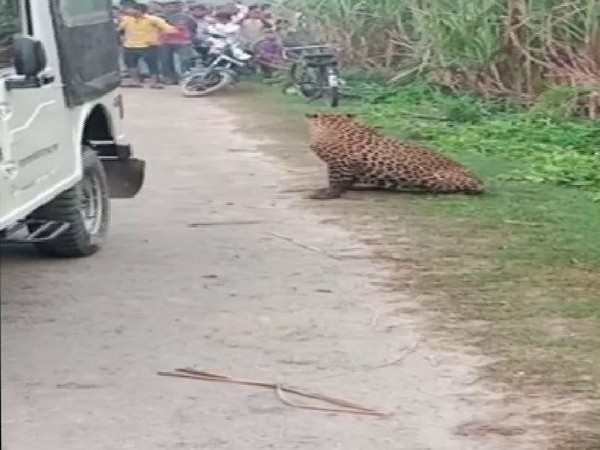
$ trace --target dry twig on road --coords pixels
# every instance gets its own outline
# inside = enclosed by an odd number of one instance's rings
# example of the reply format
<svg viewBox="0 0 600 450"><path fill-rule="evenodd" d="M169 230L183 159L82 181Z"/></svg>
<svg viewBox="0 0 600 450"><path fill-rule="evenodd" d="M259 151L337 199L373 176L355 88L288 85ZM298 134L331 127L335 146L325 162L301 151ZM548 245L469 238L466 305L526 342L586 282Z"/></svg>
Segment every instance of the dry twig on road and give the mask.
<svg viewBox="0 0 600 450"><path fill-rule="evenodd" d="M318 247L313 246L299 242L290 237L271 232L272 233L268 233L273 236L291 243L299 247L315 252L323 254L333 259L339 260L344 259L336 255L330 253L325 250Z"/></svg>
<svg viewBox="0 0 600 450"><path fill-rule="evenodd" d="M299 389L284 386L280 384L244 379L239 379L203 371L189 369L177 369L173 372L159 372L158 375L165 376L192 379L206 381L228 383L259 387L271 389L275 391L279 399L286 405L296 408L330 412L377 416L382 417L389 416L389 414L348 401L316 393L309 393ZM294 402L288 399L285 395L286 393L334 405L336 407L325 407L309 405Z"/></svg>

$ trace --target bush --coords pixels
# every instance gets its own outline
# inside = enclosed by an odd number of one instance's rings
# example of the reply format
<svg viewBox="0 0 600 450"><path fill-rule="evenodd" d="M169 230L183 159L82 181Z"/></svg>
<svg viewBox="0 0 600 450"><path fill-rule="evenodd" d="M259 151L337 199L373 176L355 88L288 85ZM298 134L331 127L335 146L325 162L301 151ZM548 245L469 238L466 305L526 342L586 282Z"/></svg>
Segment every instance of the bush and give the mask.
<svg viewBox="0 0 600 450"><path fill-rule="evenodd" d="M579 187L600 192L600 125L585 119L554 117L550 114L544 115L540 110L527 110L505 101L490 101L481 99L467 93L446 94L438 87L422 83L416 83L397 89L370 83L356 82L365 99L361 108L365 119L405 139L427 143L433 147L451 154L477 154L498 157L514 162L514 169L502 177L506 179Z"/></svg>

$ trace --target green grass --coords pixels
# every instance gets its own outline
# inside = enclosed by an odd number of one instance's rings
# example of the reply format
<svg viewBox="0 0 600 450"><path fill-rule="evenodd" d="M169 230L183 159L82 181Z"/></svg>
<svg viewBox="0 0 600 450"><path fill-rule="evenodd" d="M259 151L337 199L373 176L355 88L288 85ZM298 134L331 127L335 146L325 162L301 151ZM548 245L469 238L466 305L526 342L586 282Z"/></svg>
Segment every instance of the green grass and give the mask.
<svg viewBox="0 0 600 450"><path fill-rule="evenodd" d="M529 111L503 102L487 102L465 95L448 95L421 83L393 91L374 85L357 84L366 94L366 102L344 103L340 111L357 113L360 119L402 139L423 143L464 163L486 181L490 190L483 196L437 196L361 194L362 202L330 203L333 213L338 207L358 235L378 236L378 249L391 255L405 255L409 264L416 261L411 277L406 275L407 265L400 264L398 277L391 279L391 287L422 301L441 316L434 324L462 343L468 342L496 360L485 369L489 381L502 383L519 396L600 398L600 209L597 159L588 159L600 144L599 125L585 120L548 118L540 109ZM565 418L556 448L597 448L589 445L600 438L597 429L579 430ZM289 128L303 126L298 117L307 111L328 110L324 103L308 104L303 99L271 94L277 107L290 113ZM567 161L552 157L549 168L539 161L560 151L570 156ZM581 422L596 423L600 417L592 412L582 415ZM579 165L586 160L594 170ZM566 175L556 178L557 171ZM427 116L445 120L417 117Z"/></svg>
<svg viewBox="0 0 600 450"><path fill-rule="evenodd" d="M478 198L448 197L434 205L438 214L470 218L487 227L499 227L519 237L519 245L504 249L502 257L528 264L600 268L600 170L600 124L585 120L548 118L539 112L532 114L506 103L486 102L470 96L445 95L435 88L421 84L397 89L391 95L365 102L359 108L359 114L367 121L400 138L424 143L459 160L480 175L489 184L488 195ZM414 115L448 118L446 121L419 118Z"/></svg>
<svg viewBox="0 0 600 450"><path fill-rule="evenodd" d="M503 258L530 264L585 268L600 268L600 155L600 124L585 120L548 118L538 111L533 113L506 102L487 102L468 95L445 94L422 82L397 89L356 80L356 90L363 95L364 101L343 104L342 110L359 114L359 119L376 126L383 132L406 140L425 144L463 163L485 180L488 187L487 195L479 197L448 196L426 204L430 214L468 218L487 229L500 229L519 241L519 245L508 246L497 254ZM328 110L322 103L310 104L299 98L278 97L283 107L297 114L318 109Z"/></svg>
<svg viewBox="0 0 600 450"><path fill-rule="evenodd" d="M491 379L511 386L524 393L562 396L579 395L589 398L600 396L600 369L596 360L600 346L600 162L600 123L546 115L542 109L526 110L501 102L486 102L469 95L447 95L430 86L417 84L371 97L354 108L362 119L401 139L423 143L465 164L486 181L489 193L480 197L448 196L425 202L418 198L410 201L412 228L421 230L414 235L415 247L425 267L414 286L416 293L432 293L429 305L444 316L459 319L440 325L479 343L484 352L499 359L486 370ZM488 327L469 330L471 321L488 323ZM575 434L574 441L584 449L587 443ZM515 385L514 373L522 373L526 376ZM447 120L425 119L417 116L429 116Z"/></svg>
<svg viewBox="0 0 600 450"><path fill-rule="evenodd" d="M500 177L508 179L577 187L582 187L600 194L600 122L556 116L537 109L523 110L507 102L481 100L469 93L446 95L438 88L420 82L400 88L382 87L376 84L359 82L357 90L366 98L361 109L364 119L406 140L428 143L442 151L467 158L471 155L482 155L499 157L514 162L512 170L490 172L486 163L482 169L494 178ZM509 169L509 165L503 163L503 169Z"/></svg>

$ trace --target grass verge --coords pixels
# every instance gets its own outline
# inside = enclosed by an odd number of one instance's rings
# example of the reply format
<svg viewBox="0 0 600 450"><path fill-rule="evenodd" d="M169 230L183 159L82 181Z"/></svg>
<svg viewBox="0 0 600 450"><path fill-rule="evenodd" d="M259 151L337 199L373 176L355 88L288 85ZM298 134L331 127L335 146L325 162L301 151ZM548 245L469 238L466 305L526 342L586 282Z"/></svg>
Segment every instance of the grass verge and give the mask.
<svg viewBox="0 0 600 450"><path fill-rule="evenodd" d="M481 197L444 196L436 197L374 194L364 196L364 207L353 202L344 212L354 216L357 230L373 233L373 221L378 223L379 238L388 254L401 255L398 273L405 274L408 263L416 275L409 279L400 275L390 283L392 288L415 293L443 318L438 324L439 328L478 346L495 361L486 368L487 379L495 382L512 398L521 400L554 399L531 415L531 420L547 419L557 449L600 449L598 401L600 397L600 205L598 201L600 166L591 156L600 142L598 124L566 118L562 120L505 105L428 91L423 85L415 85L389 97L378 95L366 102L347 104L340 110L356 112L365 121L403 139L425 143L469 166L489 184L489 193ZM295 115L321 108L315 104L274 94L265 87L277 107ZM549 166L539 165L545 154L557 155L561 149L570 156L562 161L553 157ZM566 399L582 406L571 410L553 406ZM409 242L399 238L399 225L408 230ZM569 161L588 161L592 166L573 167ZM555 177L558 172L569 175ZM461 112L459 104L467 105Z"/></svg>

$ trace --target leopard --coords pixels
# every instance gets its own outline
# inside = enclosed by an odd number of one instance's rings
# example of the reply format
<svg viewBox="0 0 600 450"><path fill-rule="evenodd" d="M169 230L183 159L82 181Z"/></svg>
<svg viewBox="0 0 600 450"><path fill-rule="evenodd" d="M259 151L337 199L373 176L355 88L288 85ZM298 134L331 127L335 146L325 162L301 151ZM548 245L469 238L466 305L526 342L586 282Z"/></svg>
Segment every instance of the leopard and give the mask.
<svg viewBox="0 0 600 450"><path fill-rule="evenodd" d="M383 134L378 130L358 121L355 114L339 113L309 113L305 115L308 124L310 139L309 148L327 167L329 186L318 190L307 196L311 199L322 200L340 198L345 192L361 185L367 189L402 190L408 189L435 194L447 194L462 193L468 195L484 194L485 188L484 183L461 164L427 147L415 144L410 144Z"/></svg>

